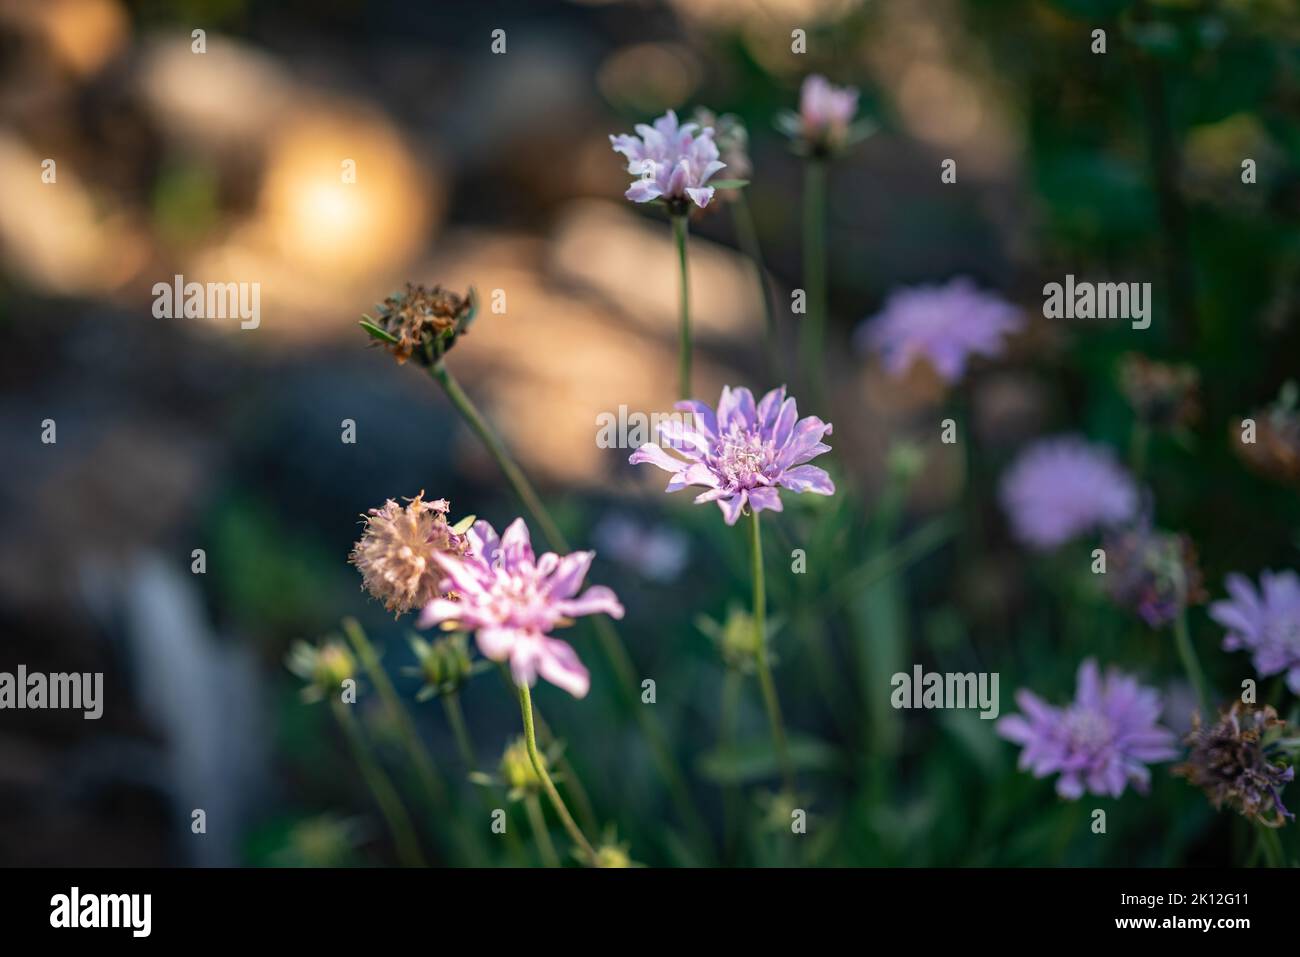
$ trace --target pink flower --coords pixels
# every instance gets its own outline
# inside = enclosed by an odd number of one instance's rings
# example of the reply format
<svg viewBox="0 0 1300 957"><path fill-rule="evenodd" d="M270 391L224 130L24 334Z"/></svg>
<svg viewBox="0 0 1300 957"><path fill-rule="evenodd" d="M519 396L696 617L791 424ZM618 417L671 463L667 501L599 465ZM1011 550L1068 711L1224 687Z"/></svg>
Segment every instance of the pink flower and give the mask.
<svg viewBox="0 0 1300 957"><path fill-rule="evenodd" d="M580 699L589 691L589 674L570 644L550 636L552 630L572 623L571 618L603 612L619 620L625 612L612 589L596 585L575 597L596 553L587 550L562 557L552 551L535 558L526 524L519 517L499 537L490 524L478 520L467 534L470 544L469 554L459 557L440 552L435 558L447 574L447 588L458 593L458 601L439 597L426 604L417 623L422 629L438 624L474 631L479 650L491 661L509 661L515 682L532 686L538 675Z"/></svg>
<svg viewBox="0 0 1300 957"><path fill-rule="evenodd" d="M849 127L857 111L859 92L853 88L833 86L824 76L815 74L806 77L801 89L799 117L801 121L803 135L809 143L832 146L841 143L847 138Z"/></svg>
<svg viewBox="0 0 1300 957"><path fill-rule="evenodd" d="M651 125L639 124L635 127L637 135L610 135L612 149L628 158L627 172L640 176L625 193L627 199L640 203L659 200L685 208L692 202L703 209L714 196L714 187L705 185L711 176L726 166L720 160L712 128L701 129L697 123L679 124L676 114L670 110Z"/></svg>

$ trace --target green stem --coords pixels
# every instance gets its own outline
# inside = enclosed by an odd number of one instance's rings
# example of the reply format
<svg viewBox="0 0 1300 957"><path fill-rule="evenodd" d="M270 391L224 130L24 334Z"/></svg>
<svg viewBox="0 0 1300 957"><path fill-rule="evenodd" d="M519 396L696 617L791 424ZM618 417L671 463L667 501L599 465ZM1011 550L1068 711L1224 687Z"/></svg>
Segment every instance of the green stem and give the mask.
<svg viewBox="0 0 1300 957"><path fill-rule="evenodd" d="M540 804L535 794L529 793L524 798L525 809L538 846L539 852L545 866L551 868L561 867L561 863L549 833Z"/></svg>
<svg viewBox="0 0 1300 957"><path fill-rule="evenodd" d="M1205 681L1194 648L1191 642L1185 608L1180 610L1173 623L1174 633L1177 647L1186 674L1195 692L1200 713L1204 715L1208 714Z"/></svg>
<svg viewBox="0 0 1300 957"><path fill-rule="evenodd" d="M1285 866L1285 857L1278 830L1258 824L1256 828L1258 838L1259 850L1264 860L1265 866L1276 868Z"/></svg>
<svg viewBox="0 0 1300 957"><path fill-rule="evenodd" d="M613 671L619 693L625 705L631 705L656 767L669 789L670 795L698 843L706 846L709 842L708 831L693 802L683 774L650 710L640 706L634 667L626 648L612 624L602 615L589 619L603 652ZM514 461L503 442L440 360L430 368L430 373L471 428L488 449L509 483L554 550L567 553L572 550L529 481Z"/></svg>
<svg viewBox="0 0 1300 957"><path fill-rule="evenodd" d="M462 760L470 771L477 769L478 765L474 747L467 728L457 692L450 692L441 695L442 702L448 721L452 728Z"/></svg>
<svg viewBox="0 0 1300 957"><path fill-rule="evenodd" d="M826 164L824 160L811 158L806 162L803 219L803 279L807 312L801 325L800 348L805 387L809 390L814 408L823 407L824 355L827 285L825 244L826 186Z"/></svg>
<svg viewBox="0 0 1300 957"><path fill-rule="evenodd" d="M530 691L526 683L517 686L524 727L526 746L532 765L542 784L558 816L573 842L579 847L589 863L594 863L596 856L595 850L584 835L568 810L541 758L537 748Z"/></svg>
<svg viewBox="0 0 1300 957"><path fill-rule="evenodd" d="M446 810L447 797L430 755L420 740L411 717L402 704L372 645L357 621L351 617L342 621L342 627L380 697L410 756L427 797L435 809Z"/></svg>
<svg viewBox="0 0 1300 957"><path fill-rule="evenodd" d="M427 864L420 850L413 825L391 781L374 759L349 706L336 698L331 698L331 705L337 720L346 737L353 756L385 819L394 840L399 860L407 867L425 867Z"/></svg>
<svg viewBox="0 0 1300 957"><path fill-rule="evenodd" d="M719 730L719 743L724 753L734 746L737 715L742 685L742 675L736 668L728 667L725 673L721 699L721 710ZM725 854L729 863L736 850L740 832L740 811L741 807L739 789L733 784L724 784L723 789L723 798L725 830Z"/></svg>
<svg viewBox="0 0 1300 957"><path fill-rule="evenodd" d="M684 399L693 398L691 386L692 344L690 321L688 257L687 251L688 219L685 213L671 215L674 238L678 254L680 274L679 291L679 312L680 316L679 339L679 398Z"/></svg>
<svg viewBox="0 0 1300 957"><path fill-rule="evenodd" d="M782 377L782 366L776 335L776 327L771 288L768 282L755 222L744 191L737 191L731 204L732 214L739 245L752 264L763 310L765 351L770 373L774 380L779 381Z"/></svg>
<svg viewBox="0 0 1300 957"><path fill-rule="evenodd" d="M786 789L792 793L794 789L794 777L788 750L783 720L768 657L765 622L765 582L762 553L760 516L758 510L752 510L751 538L754 610L753 615L756 634L756 657L758 677L765 706L768 714L775 751Z"/></svg>

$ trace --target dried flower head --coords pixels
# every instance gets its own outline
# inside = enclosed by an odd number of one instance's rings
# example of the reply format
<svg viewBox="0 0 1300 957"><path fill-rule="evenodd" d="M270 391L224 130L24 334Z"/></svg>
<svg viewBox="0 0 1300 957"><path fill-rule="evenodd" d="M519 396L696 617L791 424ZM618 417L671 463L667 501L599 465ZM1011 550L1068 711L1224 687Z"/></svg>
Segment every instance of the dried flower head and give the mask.
<svg viewBox="0 0 1300 957"><path fill-rule="evenodd" d="M564 556L549 552L535 557L526 523L517 518L499 538L490 524L478 520L467 533L470 547L462 556L440 551L434 557L458 592L457 599L435 598L423 608L418 626L425 629L437 624L474 631L478 648L486 658L498 662L509 661L515 683L532 686L538 676L582 699L590 687L590 675L571 645L550 635L554 629L572 624L575 617L601 613L622 619L624 611L612 589L595 585L578 594L595 554L589 550Z"/></svg>
<svg viewBox="0 0 1300 957"><path fill-rule="evenodd" d="M834 495L835 486L825 470L805 463L831 449L820 440L832 432L832 425L813 415L799 420L795 398L787 398L784 386L769 391L757 404L749 389L724 386L716 412L702 401L690 400L678 401L673 408L692 414L687 422L671 421L661 424L660 435L681 457L673 458L658 444L646 443L629 457L630 464L649 463L673 474L665 491L673 492L689 486L706 487L695 499L696 504L717 502L728 525L735 524L744 509L782 511L779 489L823 495Z"/></svg>
<svg viewBox="0 0 1300 957"><path fill-rule="evenodd" d="M1120 360L1119 381L1120 390L1140 421L1150 427L1171 430L1186 427L1194 423L1199 413L1198 391L1199 375L1191 365L1163 363L1151 360L1140 353L1128 353Z"/></svg>
<svg viewBox="0 0 1300 957"><path fill-rule="evenodd" d="M391 295L378 306L376 317L365 317L361 324L372 337L390 351L401 365L413 357L422 364L431 365L443 356L466 331L473 318L476 307L473 289L464 297L436 285L432 289L408 282L404 293Z"/></svg>
<svg viewBox="0 0 1300 957"><path fill-rule="evenodd" d="M1039 778L1059 773L1055 791L1062 797L1073 800L1087 793L1118 798L1130 783L1144 794L1151 778L1147 764L1176 758L1174 733L1156 723L1161 711L1159 695L1154 689L1140 685L1137 679L1111 668L1103 678L1095 660L1087 659L1079 667L1075 701L1063 707L1053 707L1025 688L1016 692L1016 701L1023 713L1000 718L995 728L1000 736L1023 746L1018 766Z"/></svg>
<svg viewBox="0 0 1300 957"><path fill-rule="evenodd" d="M338 693L344 681L354 677L356 670L356 662L350 650L342 641L330 638L314 646L304 641L296 641L291 646L285 662L290 671L307 683L301 693L304 700L310 702L319 701L330 695Z"/></svg>
<svg viewBox="0 0 1300 957"><path fill-rule="evenodd" d="M1281 801L1281 789L1294 778L1294 767L1287 766L1278 742L1287 727L1271 706L1256 707L1237 701L1213 725L1203 728L1198 714L1193 729L1184 740L1190 749L1187 761L1173 768L1173 773L1186 778L1192 785L1204 790L1216 809L1229 806L1247 818L1268 827L1281 827L1292 815Z"/></svg>
<svg viewBox="0 0 1300 957"><path fill-rule="evenodd" d="M1236 423L1234 431L1232 445L1248 466L1261 475L1289 484L1300 484L1300 389L1295 381L1288 381L1283 387L1276 402L1254 414L1255 433L1253 442L1242 441L1244 423Z"/></svg>
<svg viewBox="0 0 1300 957"><path fill-rule="evenodd" d="M639 203L660 201L677 213L686 211L692 203L701 208L706 207L713 197L716 188L707 184L713 174L724 168L711 128L701 128L694 122L680 124L674 111L670 110L652 125L638 124L635 128L637 135L610 135L612 149L628 158L627 172L640 177L625 193L627 199Z"/></svg>
<svg viewBox="0 0 1300 957"><path fill-rule="evenodd" d="M371 509L365 517L365 528L361 538L354 546L349 559L361 572L364 589L398 616L426 604L447 591L442 585L445 575L433 556L442 553L462 556L469 547L468 539L447 523L448 502L444 500L424 501L423 491L404 506L389 498L381 508Z"/></svg>
<svg viewBox="0 0 1300 957"><path fill-rule="evenodd" d="M1222 647L1227 651L1249 650L1255 669L1262 678L1284 673L1288 687L1293 693L1300 694L1300 577L1292 570L1279 572L1263 571L1258 590L1246 577L1235 573L1227 576L1225 583L1230 599L1214 602L1210 607L1210 616L1228 631Z"/></svg>
<svg viewBox="0 0 1300 957"><path fill-rule="evenodd" d="M1108 564L1105 580L1107 592L1116 603L1135 612L1152 628L1168 626L1187 606L1204 602L1207 598L1193 543L1187 535L1156 530L1144 519L1130 527L1109 532L1103 540Z"/></svg>

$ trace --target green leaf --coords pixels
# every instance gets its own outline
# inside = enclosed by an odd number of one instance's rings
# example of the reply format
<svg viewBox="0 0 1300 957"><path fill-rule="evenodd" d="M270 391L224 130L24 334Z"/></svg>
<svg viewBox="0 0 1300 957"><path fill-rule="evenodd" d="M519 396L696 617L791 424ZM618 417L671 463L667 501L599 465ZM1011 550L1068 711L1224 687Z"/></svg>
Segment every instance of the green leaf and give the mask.
<svg viewBox="0 0 1300 957"><path fill-rule="evenodd" d="M399 340L395 337L375 324L367 317L362 319L359 324L373 339L396 344Z"/></svg>
<svg viewBox="0 0 1300 957"><path fill-rule="evenodd" d="M476 515L471 514L463 518L450 528L452 532L459 535L466 533L476 520Z"/></svg>

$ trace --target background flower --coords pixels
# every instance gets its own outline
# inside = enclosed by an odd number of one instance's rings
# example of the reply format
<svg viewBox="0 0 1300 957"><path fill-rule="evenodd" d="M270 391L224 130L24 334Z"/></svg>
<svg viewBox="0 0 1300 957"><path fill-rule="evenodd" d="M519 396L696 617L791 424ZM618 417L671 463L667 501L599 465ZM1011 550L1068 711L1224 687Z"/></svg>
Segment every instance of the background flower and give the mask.
<svg viewBox="0 0 1300 957"><path fill-rule="evenodd" d="M835 494L834 484L825 470L805 463L831 449L820 440L832 432L832 426L813 415L799 420L796 402L782 386L767 393L757 405L749 389L724 387L716 411L696 400L679 401L674 408L693 414L689 423L669 422L661 425L661 436L683 457L675 459L658 444L646 443L628 458L632 464L650 463L673 474L665 491L672 492L688 486L703 486L707 489L695 497L695 503L717 502L728 524L734 524L747 505L755 511L783 509L778 489L827 495Z"/></svg>
<svg viewBox="0 0 1300 957"><path fill-rule="evenodd" d="M1061 436L1041 440L1026 449L1004 474L1000 487L1000 500L1017 538L1030 547L1042 550L1053 549L1097 527L1119 524L1133 518L1138 506L1137 488L1129 473L1118 464L1108 448L1091 444L1076 436Z"/></svg>
<svg viewBox="0 0 1300 957"><path fill-rule="evenodd" d="M420 615L419 628L454 621L456 627L474 631L479 650L492 661L509 661L515 682L532 686L538 675L581 699L590 687L589 673L570 644L550 636L550 631L571 623L572 618L601 612L620 619L625 612L612 590L596 585L577 595L595 552L576 552L563 557L551 552L535 558L526 524L517 518L500 538L488 522L477 521L468 533L470 549L460 558L443 553L436 556L458 594L457 600L437 598L427 604Z"/></svg>
<svg viewBox="0 0 1300 957"><path fill-rule="evenodd" d="M996 357L1002 353L1006 336L1023 329L1024 317L1018 308L995 295L979 291L970 279L956 277L943 285L926 285L896 290L889 295L881 311L860 325L853 336L859 351L877 351L891 375L901 376L918 360L926 360L944 380L951 384L960 381L972 356Z"/></svg>
<svg viewBox="0 0 1300 957"><path fill-rule="evenodd" d="M1023 747L1018 766L1040 778L1059 773L1055 788L1062 797L1075 800L1086 792L1101 796L1119 797L1129 783L1144 794L1151 780L1147 764L1170 760L1177 756L1174 733L1156 723L1161 711L1159 694L1153 689L1141 686L1136 679L1113 669L1102 678L1095 660L1087 659L1079 667L1075 700L1061 709L1047 704L1032 692L1021 688L1015 695L1023 715L1009 715L996 722L999 735Z"/></svg>
<svg viewBox="0 0 1300 957"><path fill-rule="evenodd" d="M1245 576L1233 573L1224 582L1230 598L1211 603L1210 616L1228 631L1223 643L1225 651L1247 650L1251 653L1253 665L1262 678L1285 673L1287 685L1293 693L1300 694L1300 577L1292 570L1280 572L1263 571L1258 590Z"/></svg>

